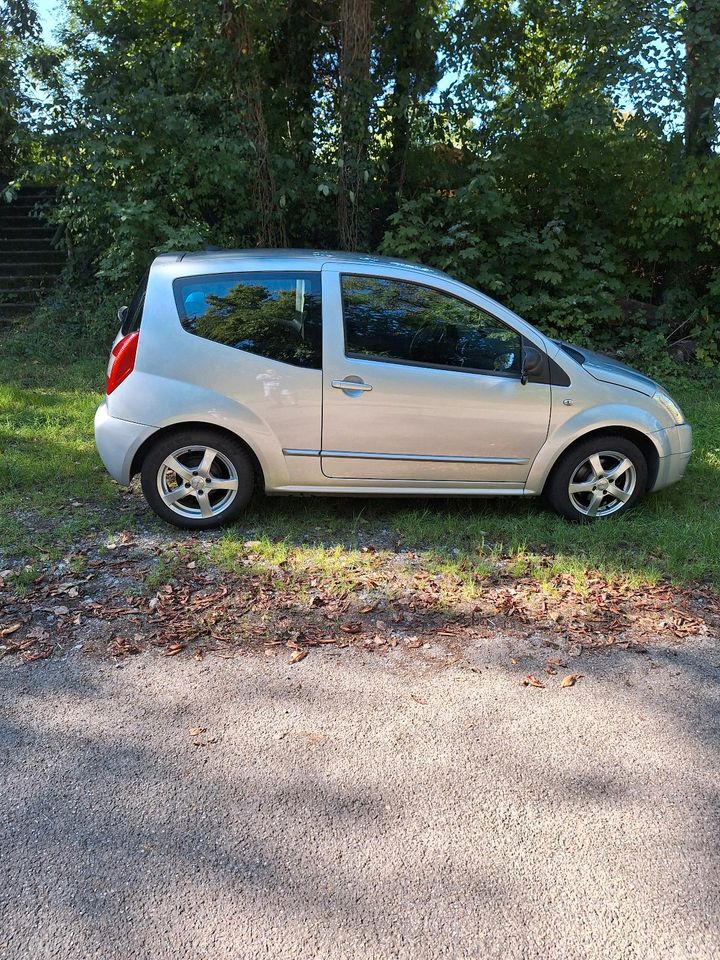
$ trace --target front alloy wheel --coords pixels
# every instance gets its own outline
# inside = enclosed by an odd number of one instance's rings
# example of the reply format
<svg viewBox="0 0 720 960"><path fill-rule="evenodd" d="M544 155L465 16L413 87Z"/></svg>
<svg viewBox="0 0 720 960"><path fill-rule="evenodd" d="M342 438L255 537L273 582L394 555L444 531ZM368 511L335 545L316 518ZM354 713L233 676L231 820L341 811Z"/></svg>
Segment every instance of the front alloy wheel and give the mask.
<svg viewBox="0 0 720 960"><path fill-rule="evenodd" d="M571 476L568 488L569 499L579 513L590 518L607 516L620 510L633 494L637 484L637 472L633 463L629 458L616 451L600 451L583 460Z"/></svg>
<svg viewBox="0 0 720 960"><path fill-rule="evenodd" d="M161 438L149 451L142 464L141 477L143 492L150 506L163 519L175 525L190 529L209 529L236 518L248 502L254 488L254 469L242 444L223 433L208 429L200 430L178 431Z"/></svg>
<svg viewBox="0 0 720 960"><path fill-rule="evenodd" d="M633 506L647 490L647 464L643 454L636 444L622 436L601 436L578 444L560 458L546 484L544 498L554 510L569 519L577 521L590 521L618 515Z"/></svg>

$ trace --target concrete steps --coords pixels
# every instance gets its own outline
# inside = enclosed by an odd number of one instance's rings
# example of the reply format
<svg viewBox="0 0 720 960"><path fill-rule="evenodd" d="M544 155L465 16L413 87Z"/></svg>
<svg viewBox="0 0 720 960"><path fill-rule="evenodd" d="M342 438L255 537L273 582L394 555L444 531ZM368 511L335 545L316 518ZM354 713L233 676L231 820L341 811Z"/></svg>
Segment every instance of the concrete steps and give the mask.
<svg viewBox="0 0 720 960"><path fill-rule="evenodd" d="M57 229L42 218L42 207L53 201L54 191L50 188L27 187L22 189L11 204L0 204L0 324L28 314L51 288L59 276L66 261L66 256L63 250L52 245Z"/></svg>

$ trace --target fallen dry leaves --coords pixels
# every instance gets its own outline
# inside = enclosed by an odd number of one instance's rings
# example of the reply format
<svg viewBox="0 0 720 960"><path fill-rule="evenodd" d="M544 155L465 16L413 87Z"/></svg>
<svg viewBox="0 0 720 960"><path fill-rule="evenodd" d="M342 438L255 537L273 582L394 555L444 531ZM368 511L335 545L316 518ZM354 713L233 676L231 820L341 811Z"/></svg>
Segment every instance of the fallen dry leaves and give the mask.
<svg viewBox="0 0 720 960"><path fill-rule="evenodd" d="M562 680L560 684L561 688L568 688L574 686L575 684L582 676L581 674L570 674L565 676Z"/></svg>
<svg viewBox="0 0 720 960"><path fill-rule="evenodd" d="M136 655L140 654L141 650L140 646L126 638L119 637L113 639L107 648L109 653L114 657L121 657L127 655Z"/></svg>
<svg viewBox="0 0 720 960"><path fill-rule="evenodd" d="M506 570L511 558L502 558L491 575L473 575L471 562L462 560L464 579L451 572L434 573L424 568L425 554L409 550L364 549L362 567L348 580L340 570L308 568L291 553L279 563L269 563L249 540L232 574L183 556L178 559L177 547L143 546L127 534L113 537L111 558L90 541L77 544L66 561L57 565L46 556L24 597L7 587L14 569L0 570L0 659L10 662L43 660L74 645L86 655L104 652L117 659L155 649L166 658L181 656L198 662L213 656L227 659L263 649L270 658L284 646L291 651L288 663L300 663L314 646L356 647L385 656L395 648L410 652L441 644L459 655L480 637L507 636L527 645L509 659L516 666L544 647L554 654L535 665L522 683L541 689L580 658L623 651L647 653L659 642L671 648L720 629L720 598L711 588L700 584L679 588L666 582L637 586L590 573L581 588L570 574L557 574L541 584L532 576L517 576ZM159 557L174 563L172 580L149 595L146 591L147 576ZM574 685L581 676L576 669L558 681L563 689ZM69 562L84 566L82 574L70 574ZM474 597L466 592L469 579L476 585ZM193 540L199 551L211 547Z"/></svg>
<svg viewBox="0 0 720 960"><path fill-rule="evenodd" d="M164 656L172 657L177 655L185 649L185 643L171 643L162 651Z"/></svg>

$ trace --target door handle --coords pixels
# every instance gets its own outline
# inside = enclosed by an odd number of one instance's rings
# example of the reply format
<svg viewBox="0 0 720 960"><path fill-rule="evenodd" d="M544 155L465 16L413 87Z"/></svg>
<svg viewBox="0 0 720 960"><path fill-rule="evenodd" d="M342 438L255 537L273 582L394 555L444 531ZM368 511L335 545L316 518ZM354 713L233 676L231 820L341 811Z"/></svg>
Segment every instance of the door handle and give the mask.
<svg viewBox="0 0 720 960"><path fill-rule="evenodd" d="M345 391L369 392L373 390L373 386L362 381L350 379L335 379L331 381L331 387Z"/></svg>

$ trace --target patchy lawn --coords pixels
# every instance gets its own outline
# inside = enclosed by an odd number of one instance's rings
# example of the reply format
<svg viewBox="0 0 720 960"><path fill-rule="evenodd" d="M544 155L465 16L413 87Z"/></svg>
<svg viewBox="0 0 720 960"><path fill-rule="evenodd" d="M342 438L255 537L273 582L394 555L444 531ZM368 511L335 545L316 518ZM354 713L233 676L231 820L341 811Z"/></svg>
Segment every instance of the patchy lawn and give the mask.
<svg viewBox="0 0 720 960"><path fill-rule="evenodd" d="M0 596L0 645L29 659L78 642L120 655L155 644L166 653L222 651L246 642L283 642L300 658L314 643L418 646L432 636L461 641L465 631L514 630L564 651L618 645L641 647L649 635L673 642L717 627L717 588L720 578L720 404L716 384L683 382L670 385L696 430L696 451L684 483L647 499L625 519L585 526L571 525L546 511L538 500L257 498L240 522L226 530L198 536L162 525L145 505L137 489L124 491L109 480L93 449L92 418L102 390L104 356L48 360L8 337L0 347Z"/></svg>

